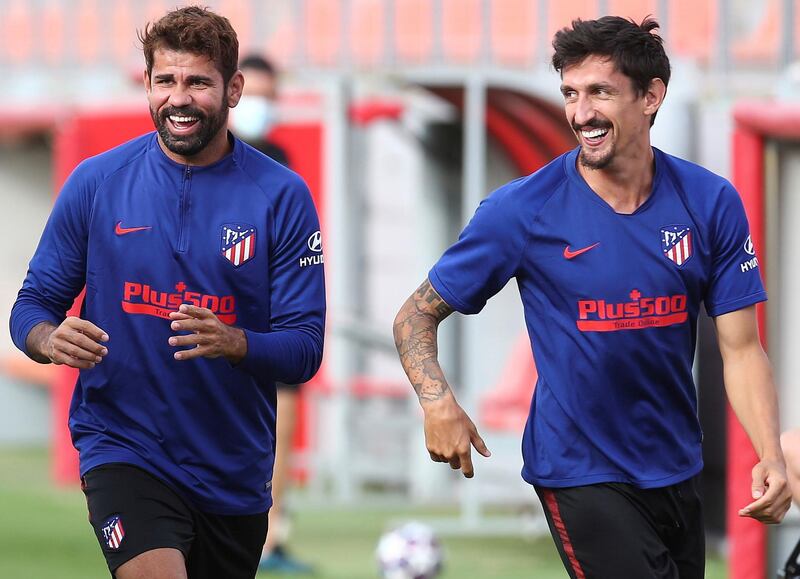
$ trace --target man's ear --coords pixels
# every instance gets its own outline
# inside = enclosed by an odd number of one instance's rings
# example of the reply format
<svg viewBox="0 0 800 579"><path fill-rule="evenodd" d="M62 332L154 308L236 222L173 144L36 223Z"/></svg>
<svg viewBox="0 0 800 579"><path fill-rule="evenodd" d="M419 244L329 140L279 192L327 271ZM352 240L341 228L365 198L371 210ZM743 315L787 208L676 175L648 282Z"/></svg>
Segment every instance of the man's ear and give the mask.
<svg viewBox="0 0 800 579"><path fill-rule="evenodd" d="M644 113L647 115L653 115L658 111L666 96L666 86L661 78L655 78L651 80L644 97L645 99L645 104Z"/></svg>
<svg viewBox="0 0 800 579"><path fill-rule="evenodd" d="M242 95L245 80L241 71L237 70L230 79L227 86L227 101L228 107L232 108L237 105Z"/></svg>
<svg viewBox="0 0 800 579"><path fill-rule="evenodd" d="M150 75L146 68L143 72L143 83L147 94L149 94L151 91Z"/></svg>

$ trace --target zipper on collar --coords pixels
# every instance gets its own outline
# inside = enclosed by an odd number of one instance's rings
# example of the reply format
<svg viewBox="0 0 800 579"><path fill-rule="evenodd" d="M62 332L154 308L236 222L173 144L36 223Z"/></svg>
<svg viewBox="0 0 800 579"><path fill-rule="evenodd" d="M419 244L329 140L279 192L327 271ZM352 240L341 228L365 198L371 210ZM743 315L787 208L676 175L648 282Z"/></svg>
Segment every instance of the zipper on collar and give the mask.
<svg viewBox="0 0 800 579"><path fill-rule="evenodd" d="M188 217L190 202L189 196L190 192L192 171L191 166L187 165L184 172L182 182L179 211L180 212L179 221L179 232L177 250L179 252L185 252L188 242L188 234L186 230L188 226Z"/></svg>

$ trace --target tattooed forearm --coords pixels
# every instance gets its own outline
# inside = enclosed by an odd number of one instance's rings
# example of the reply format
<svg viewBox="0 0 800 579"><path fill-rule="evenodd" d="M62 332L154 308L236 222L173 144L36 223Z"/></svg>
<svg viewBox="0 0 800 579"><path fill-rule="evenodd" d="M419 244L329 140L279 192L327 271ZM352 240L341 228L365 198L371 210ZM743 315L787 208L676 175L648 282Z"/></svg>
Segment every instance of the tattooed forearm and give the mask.
<svg viewBox="0 0 800 579"><path fill-rule="evenodd" d="M453 311L451 307L442 299L427 279L426 279L414 293L415 302L423 302L435 310L437 317L437 325Z"/></svg>
<svg viewBox="0 0 800 579"><path fill-rule="evenodd" d="M395 318L394 329L395 344L403 367L421 402L438 400L448 393L449 387L438 361L437 328L439 323L454 311L439 295L427 279L405 303Z"/></svg>

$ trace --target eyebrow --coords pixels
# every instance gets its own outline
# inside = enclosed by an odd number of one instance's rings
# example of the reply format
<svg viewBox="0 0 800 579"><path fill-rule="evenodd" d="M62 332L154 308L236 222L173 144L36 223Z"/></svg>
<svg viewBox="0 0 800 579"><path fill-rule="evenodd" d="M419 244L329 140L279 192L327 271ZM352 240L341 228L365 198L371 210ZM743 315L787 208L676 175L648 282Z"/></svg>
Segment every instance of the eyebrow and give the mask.
<svg viewBox="0 0 800 579"><path fill-rule="evenodd" d="M186 77L187 82L191 83L194 82L202 82L211 83L214 81L211 77L204 75L190 75ZM176 76L172 73L162 73L154 76L154 79L159 80L173 80Z"/></svg>
<svg viewBox="0 0 800 579"><path fill-rule="evenodd" d="M586 87L587 91L591 92L599 89L603 89L609 91L609 92L616 91L615 87L612 84L604 82L599 82L590 84ZM576 90L571 86L563 83L560 87L560 91L564 93L571 90Z"/></svg>
<svg viewBox="0 0 800 579"><path fill-rule="evenodd" d="M209 76L203 75L191 75L187 77L187 81L191 83L192 82L196 82L200 81L201 82L212 83L213 79Z"/></svg>

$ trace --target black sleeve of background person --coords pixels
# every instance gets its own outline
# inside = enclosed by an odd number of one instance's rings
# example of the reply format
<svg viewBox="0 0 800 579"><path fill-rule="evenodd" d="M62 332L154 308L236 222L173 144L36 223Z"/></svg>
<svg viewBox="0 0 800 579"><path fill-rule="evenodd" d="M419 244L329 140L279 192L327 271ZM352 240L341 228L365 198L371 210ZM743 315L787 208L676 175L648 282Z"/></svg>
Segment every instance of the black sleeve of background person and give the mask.
<svg viewBox="0 0 800 579"><path fill-rule="evenodd" d="M697 382L698 394L698 409L703 435L703 459L702 488L704 499L703 510L708 538L712 545L719 545L725 539L726 523L726 501L727 443L727 414L723 411L727 403L723 377L723 365L713 321L702 307L698 322L698 352L697 356L698 368Z"/></svg>
<svg viewBox="0 0 800 579"><path fill-rule="evenodd" d="M257 149L275 161L286 167L290 167L288 156L285 149L274 143L268 141L264 141L255 145Z"/></svg>

